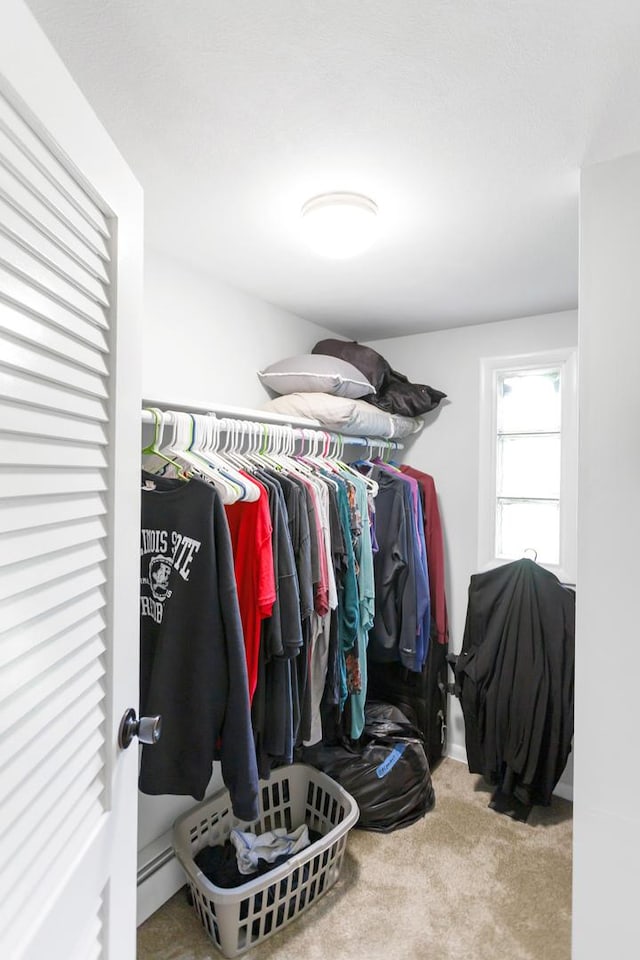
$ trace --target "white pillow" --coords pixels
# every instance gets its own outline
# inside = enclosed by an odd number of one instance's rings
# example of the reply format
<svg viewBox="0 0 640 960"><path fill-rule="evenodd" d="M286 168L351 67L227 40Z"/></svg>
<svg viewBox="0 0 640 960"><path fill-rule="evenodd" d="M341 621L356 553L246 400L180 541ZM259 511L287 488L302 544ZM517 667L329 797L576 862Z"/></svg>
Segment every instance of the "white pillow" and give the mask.
<svg viewBox="0 0 640 960"><path fill-rule="evenodd" d="M298 392L279 397L265 404L264 409L290 416L314 419L329 429L349 435L379 437L389 439L403 437L420 430L423 424L421 420L391 415L362 400L334 396L320 393Z"/></svg>
<svg viewBox="0 0 640 960"><path fill-rule="evenodd" d="M297 392L309 393L318 392L341 397L358 398L376 393L374 387L355 366L341 359L318 354L308 354L282 360L259 372L258 376L263 384L281 396Z"/></svg>
<svg viewBox="0 0 640 960"><path fill-rule="evenodd" d="M420 431L424 425L424 421L419 418L414 418L397 415L390 415L392 433L389 436L393 439L402 439Z"/></svg>

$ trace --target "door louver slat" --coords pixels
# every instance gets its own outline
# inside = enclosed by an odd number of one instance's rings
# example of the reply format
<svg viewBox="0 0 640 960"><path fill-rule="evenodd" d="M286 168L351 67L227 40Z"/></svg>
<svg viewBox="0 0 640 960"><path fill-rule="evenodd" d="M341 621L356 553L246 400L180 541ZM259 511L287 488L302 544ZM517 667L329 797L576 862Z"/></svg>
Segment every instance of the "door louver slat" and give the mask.
<svg viewBox="0 0 640 960"><path fill-rule="evenodd" d="M50 754L57 744L62 743L74 734L75 730L81 725L89 730L98 728L105 718L98 706L101 698L100 686L94 684L90 689L66 707L42 733L28 742L24 742L21 750L13 755L11 762L3 767L3 782L6 786L5 794L8 798L20 782L37 770L39 766ZM93 710L94 714L94 721L89 722L85 720Z"/></svg>
<svg viewBox="0 0 640 960"><path fill-rule="evenodd" d="M4 764L32 739L41 736L44 730L79 697L91 690L97 691L96 703L101 702L104 695L100 681L104 673L104 667L98 659L87 668L83 668L80 673L68 676L69 663L65 663L66 679L62 678L61 670L56 671L57 676L61 681L61 685L48 695L44 694L35 705L28 706L27 710L21 715L19 724L14 724L3 737L0 747L0 767ZM104 627L104 620L98 616L93 619L100 625L89 630L91 636Z"/></svg>
<svg viewBox="0 0 640 960"><path fill-rule="evenodd" d="M107 238L110 234L108 223L99 207L86 191L42 142L25 121L4 98L0 102L0 123L3 129L14 141L33 161L50 180L53 185L60 189L89 222Z"/></svg>
<svg viewBox="0 0 640 960"><path fill-rule="evenodd" d="M86 370L71 362L63 359L40 348L33 348L22 341L0 331L0 354L4 366L13 368L104 399L107 395L103 377Z"/></svg>
<svg viewBox="0 0 640 960"><path fill-rule="evenodd" d="M48 525L54 516L57 522L80 519L91 516L99 516L106 513L106 505L102 495L90 493L47 498L47 497L25 499L21 498L11 498L0 502L0 533L27 529L37 526Z"/></svg>
<svg viewBox="0 0 640 960"><path fill-rule="evenodd" d="M4 567L60 550L67 547L86 543L90 541L106 537L106 528L104 522L98 518L92 517L86 520L67 524L53 524L49 527L9 534L2 538L8 552L0 554L0 571Z"/></svg>
<svg viewBox="0 0 640 960"><path fill-rule="evenodd" d="M29 313L46 321L100 349L107 351L107 343L104 332L107 327L106 322L96 322L80 316L60 302L47 296L16 273L11 271L0 262L0 298L23 313Z"/></svg>
<svg viewBox="0 0 640 960"><path fill-rule="evenodd" d="M39 834L42 839L43 828L42 824L48 820L54 830L60 823L63 808L68 804L68 790L73 788L77 793L79 787L82 789L93 781L100 768L100 754L103 743L103 736L98 732L89 736L70 757L64 757L64 743L60 745L62 765L58 771L64 771L62 776L54 776L39 793L44 815L35 829L26 840L19 832L14 831L0 834L0 845L5 863L10 862L21 846L25 858L37 859L38 849L34 838ZM5 898L10 891L5 877L0 880L0 897ZM4 810L0 809L4 820ZM66 813L74 813L67 808Z"/></svg>
<svg viewBox="0 0 640 960"><path fill-rule="evenodd" d="M83 216L90 223L106 237L109 237L109 226L98 204L88 195L86 191L42 142L31 128L13 108L9 102L3 98L0 102L0 124L4 131L33 162L58 190L59 189Z"/></svg>
<svg viewBox="0 0 640 960"><path fill-rule="evenodd" d="M72 284L65 280L55 271L44 265L38 258L0 232L0 260L4 267L53 298L79 315L99 324L104 324L104 308L96 301L84 295Z"/></svg>
<svg viewBox="0 0 640 960"><path fill-rule="evenodd" d="M0 196L14 209L58 245L99 280L108 282L109 277L105 265L109 260L109 251L105 248L99 253L95 251L63 223L53 212L48 205L26 187L20 179L13 175L9 169L0 165Z"/></svg>
<svg viewBox="0 0 640 960"><path fill-rule="evenodd" d="M82 267L75 257L70 256L63 248L38 228L0 194L0 221L2 232L29 253L41 260L43 264L77 287L82 292L103 305L108 305L103 285L95 276L93 272Z"/></svg>
<svg viewBox="0 0 640 960"><path fill-rule="evenodd" d="M102 812L102 799L103 788L96 773L98 762L97 756L88 768L81 772L77 779L72 783L61 785L57 798L49 798L54 805L36 821L36 825L28 837L29 847L20 851L20 860L26 864L24 871L19 871L12 863L6 874L11 886L0 908L0 926L15 914L17 908L28 903L30 891L40 888L42 884L51 882L51 871L68 860L82 845L82 839L99 820ZM0 855L4 855L3 846L0 842Z"/></svg>
<svg viewBox="0 0 640 960"><path fill-rule="evenodd" d="M100 470L75 470L62 468L49 470L43 469L36 474L30 473L27 467L4 467L0 486L3 496L12 497L24 497L75 493L106 490L106 479Z"/></svg>
<svg viewBox="0 0 640 960"><path fill-rule="evenodd" d="M55 781L58 770L68 765L73 759L80 767L101 749L104 739L101 729L105 720L103 710L98 706L84 714L78 713L78 725L69 728L62 724L56 725L57 739L49 738L49 749L46 753L34 748L25 752L25 758L19 758L21 762L10 765L3 773L3 780L7 784L6 801L0 805L2 824L0 828L0 840L20 815L24 793L40 794Z"/></svg>
<svg viewBox="0 0 640 960"><path fill-rule="evenodd" d="M3 631L13 629L17 626L38 617L97 586L101 586L106 580L105 572L101 565L97 564L55 579L50 582L22 592L15 597L0 601L0 620L3 626Z"/></svg>
<svg viewBox="0 0 640 960"><path fill-rule="evenodd" d="M8 433L18 433L23 435L32 433L38 436L96 444L107 444L107 438L104 426L91 421L43 410L36 413L37 423L34 423L34 413L32 409L0 401L0 422L2 422L4 431Z"/></svg>
<svg viewBox="0 0 640 960"><path fill-rule="evenodd" d="M105 359L99 350L63 333L60 329L16 309L0 301L0 329L16 338L74 362L101 375L107 374Z"/></svg>
<svg viewBox="0 0 640 960"><path fill-rule="evenodd" d="M54 608L46 613L32 619L18 629L3 631L0 635L0 666L4 666L60 633L66 632L80 620L101 609L106 603L103 592L99 589L93 589L88 593ZM3 708L0 704L0 713Z"/></svg>
<svg viewBox="0 0 640 960"><path fill-rule="evenodd" d="M93 227L69 200L62 190L48 178L30 156L27 148L19 147L0 124L0 163L46 204L54 214L99 255L106 247L106 237Z"/></svg>
<svg viewBox="0 0 640 960"><path fill-rule="evenodd" d="M66 389L62 386L31 377L21 372L9 371L0 364L0 397L23 403L29 406L51 409L105 423L108 420L105 401Z"/></svg>
<svg viewBox="0 0 640 960"><path fill-rule="evenodd" d="M84 544L18 564L12 564L4 568L0 568L0 601L20 595L33 589L41 587L53 580L100 563L107 558L105 545L98 541L90 541L88 544Z"/></svg>
<svg viewBox="0 0 640 960"><path fill-rule="evenodd" d="M3 436L0 431L0 464L41 466L82 467L107 467L106 455L100 447L51 441L41 438L31 438L7 434Z"/></svg>
<svg viewBox="0 0 640 960"><path fill-rule="evenodd" d="M9 737L15 723L20 723L35 709L52 695L51 677L57 677L64 685L81 675L104 651L104 646L99 639L95 638L49 669L49 673L36 678L32 684L35 695L34 700L30 699L29 690L25 689L19 691L11 698L11 702L4 704L0 713L0 730ZM96 677L99 671L95 671Z"/></svg>

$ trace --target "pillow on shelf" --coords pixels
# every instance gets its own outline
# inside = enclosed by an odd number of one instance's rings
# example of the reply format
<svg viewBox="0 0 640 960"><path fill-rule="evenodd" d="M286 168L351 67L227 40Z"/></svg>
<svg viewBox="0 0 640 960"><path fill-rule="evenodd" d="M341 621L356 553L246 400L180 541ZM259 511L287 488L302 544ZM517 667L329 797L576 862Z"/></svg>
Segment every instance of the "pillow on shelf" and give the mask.
<svg viewBox="0 0 640 960"><path fill-rule="evenodd" d="M279 397L265 404L263 409L290 416L314 419L328 429L348 435L378 437L388 439L405 437L420 430L424 424L420 419L393 416L361 400L334 396L322 393L296 392L289 395Z"/></svg>
<svg viewBox="0 0 640 960"><path fill-rule="evenodd" d="M264 385L280 395L286 395L298 392L305 393L322 393L340 397L356 399L376 393L374 387L355 366L338 358L321 355L306 354L281 360L258 373L258 377Z"/></svg>
<svg viewBox="0 0 640 960"><path fill-rule="evenodd" d="M418 432L423 428L425 422L421 419L412 417L407 417L400 415L390 414L391 427L390 439L402 439Z"/></svg>

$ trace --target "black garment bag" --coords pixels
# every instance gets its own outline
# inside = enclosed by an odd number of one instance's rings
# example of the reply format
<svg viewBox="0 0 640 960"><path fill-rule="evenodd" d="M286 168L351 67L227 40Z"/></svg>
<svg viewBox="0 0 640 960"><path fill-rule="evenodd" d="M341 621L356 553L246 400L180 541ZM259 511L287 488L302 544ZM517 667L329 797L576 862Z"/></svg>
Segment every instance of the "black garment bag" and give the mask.
<svg viewBox="0 0 640 960"><path fill-rule="evenodd" d="M455 662L456 692L460 699L465 721L466 748L470 772L483 774L488 781L499 788L493 801L497 809L508 807L510 796L526 808L533 804L547 805L568 759L573 733L574 690L575 592L564 587L554 575L529 559L522 559L471 577L463 647ZM526 810L513 810L514 803L509 814L526 820Z"/></svg>

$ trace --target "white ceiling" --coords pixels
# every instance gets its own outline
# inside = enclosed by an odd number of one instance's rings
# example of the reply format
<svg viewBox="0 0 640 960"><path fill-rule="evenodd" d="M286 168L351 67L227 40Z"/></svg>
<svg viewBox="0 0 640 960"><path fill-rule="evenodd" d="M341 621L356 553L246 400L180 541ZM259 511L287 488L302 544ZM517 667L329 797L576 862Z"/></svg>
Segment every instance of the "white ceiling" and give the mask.
<svg viewBox="0 0 640 960"><path fill-rule="evenodd" d="M583 162L640 149L640 1L628 0L250 0L28 0L31 7L145 188L148 244L174 254L255 295L361 340L573 308L577 303L578 171ZM381 238L358 260L338 262L317 260L299 241L298 213L303 202L315 193L349 189L370 195L380 206Z"/></svg>

